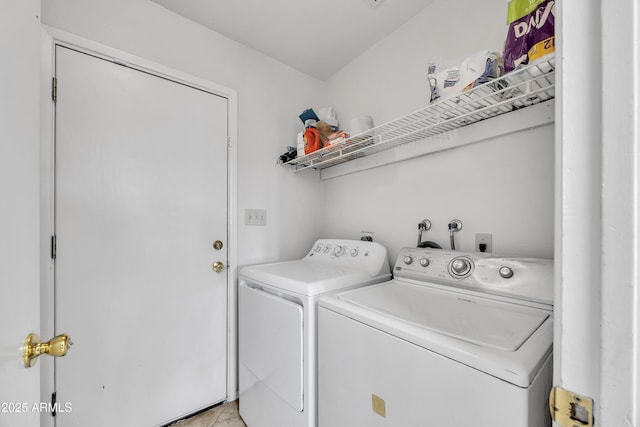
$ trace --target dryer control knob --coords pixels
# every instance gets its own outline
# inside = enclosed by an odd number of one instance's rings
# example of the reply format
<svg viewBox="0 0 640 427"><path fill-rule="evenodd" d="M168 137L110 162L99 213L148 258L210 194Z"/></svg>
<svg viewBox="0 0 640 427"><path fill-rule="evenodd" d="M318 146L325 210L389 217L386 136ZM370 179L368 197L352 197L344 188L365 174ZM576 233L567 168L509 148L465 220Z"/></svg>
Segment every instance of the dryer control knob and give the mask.
<svg viewBox="0 0 640 427"><path fill-rule="evenodd" d="M352 250L351 248L350 255L353 257L357 256L359 252L360 251L356 248L353 248Z"/></svg>
<svg viewBox="0 0 640 427"><path fill-rule="evenodd" d="M322 253L328 253L330 249L329 246L325 246L322 251L324 252Z"/></svg>
<svg viewBox="0 0 640 427"><path fill-rule="evenodd" d="M321 250L321 246L320 245L316 245L314 248L314 252L316 252L316 253L320 251Z"/></svg>
<svg viewBox="0 0 640 427"><path fill-rule="evenodd" d="M514 274L513 270L509 267L503 266L499 269L499 273L501 277L506 279L511 278Z"/></svg>
<svg viewBox="0 0 640 427"><path fill-rule="evenodd" d="M421 258L419 261L420 265L423 267L427 267L429 264L430 263L428 258Z"/></svg>
<svg viewBox="0 0 640 427"><path fill-rule="evenodd" d="M409 265L413 262L413 258L410 256L406 256L403 258L403 262L407 265Z"/></svg>
<svg viewBox="0 0 640 427"><path fill-rule="evenodd" d="M339 245L335 247L334 251L334 255L337 257L343 255L344 251L344 247Z"/></svg>

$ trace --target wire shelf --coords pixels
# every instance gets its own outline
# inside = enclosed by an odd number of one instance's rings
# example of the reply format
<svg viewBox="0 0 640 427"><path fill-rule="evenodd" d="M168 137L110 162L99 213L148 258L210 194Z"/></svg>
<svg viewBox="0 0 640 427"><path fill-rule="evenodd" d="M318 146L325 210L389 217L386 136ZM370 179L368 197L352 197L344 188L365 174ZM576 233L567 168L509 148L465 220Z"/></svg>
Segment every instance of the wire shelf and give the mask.
<svg viewBox="0 0 640 427"><path fill-rule="evenodd" d="M555 98L555 58L543 62L527 66L453 97L435 102L426 107L329 146L290 161L285 164L294 166L294 173L311 168L319 170L362 157L390 149L400 145L424 139L484 120L540 103Z"/></svg>

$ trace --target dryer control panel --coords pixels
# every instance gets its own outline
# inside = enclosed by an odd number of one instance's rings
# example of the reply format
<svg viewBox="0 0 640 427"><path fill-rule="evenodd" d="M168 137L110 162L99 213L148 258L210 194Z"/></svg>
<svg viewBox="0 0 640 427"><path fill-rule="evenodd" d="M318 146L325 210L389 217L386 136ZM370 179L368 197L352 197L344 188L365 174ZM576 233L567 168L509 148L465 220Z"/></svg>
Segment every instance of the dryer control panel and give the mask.
<svg viewBox="0 0 640 427"><path fill-rule="evenodd" d="M304 260L316 262L320 261L330 263L337 265L364 270L373 276L386 273L389 274L389 265L386 248L378 243L366 241L341 239L321 239L316 241L309 252L304 258Z"/></svg>
<svg viewBox="0 0 640 427"><path fill-rule="evenodd" d="M394 277L399 279L403 278L443 286L451 286L489 294L498 295L551 305L553 304L553 261L548 259L512 257L474 252L464 252L434 249L412 248L402 248L395 264L393 272Z"/></svg>

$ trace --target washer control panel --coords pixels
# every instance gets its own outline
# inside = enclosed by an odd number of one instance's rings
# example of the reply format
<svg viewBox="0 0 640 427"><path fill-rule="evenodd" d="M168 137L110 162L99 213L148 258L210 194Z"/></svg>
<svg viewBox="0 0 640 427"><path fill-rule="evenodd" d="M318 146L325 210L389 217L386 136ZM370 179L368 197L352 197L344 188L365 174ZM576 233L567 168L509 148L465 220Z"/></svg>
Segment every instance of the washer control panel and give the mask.
<svg viewBox="0 0 640 427"><path fill-rule="evenodd" d="M451 276L455 278L463 278L467 277L471 275L474 269L474 262L471 258L463 256L453 258L448 265L448 270Z"/></svg>
<svg viewBox="0 0 640 427"><path fill-rule="evenodd" d="M454 251L426 248L402 248L399 253L393 270L394 278L400 280L409 278L413 281L437 284L441 286L451 286L480 292L517 298L547 304L553 304L553 261L547 259L511 257L483 253Z"/></svg>

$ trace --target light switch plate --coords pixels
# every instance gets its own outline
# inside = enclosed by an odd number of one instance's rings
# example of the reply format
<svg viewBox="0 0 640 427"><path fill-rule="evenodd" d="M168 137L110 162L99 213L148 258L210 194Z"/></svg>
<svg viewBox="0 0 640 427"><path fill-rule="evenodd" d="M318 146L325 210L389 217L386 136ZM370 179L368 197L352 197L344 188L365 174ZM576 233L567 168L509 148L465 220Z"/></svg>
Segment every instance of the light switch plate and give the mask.
<svg viewBox="0 0 640 427"><path fill-rule="evenodd" d="M266 219L267 211L262 209L245 209L245 225L260 226L266 226Z"/></svg>

